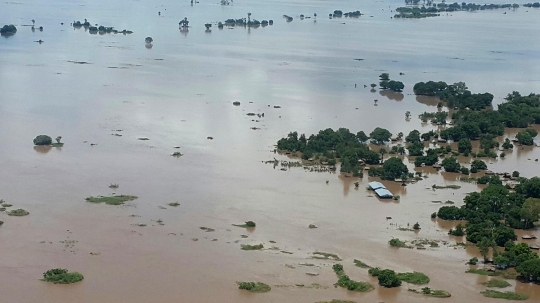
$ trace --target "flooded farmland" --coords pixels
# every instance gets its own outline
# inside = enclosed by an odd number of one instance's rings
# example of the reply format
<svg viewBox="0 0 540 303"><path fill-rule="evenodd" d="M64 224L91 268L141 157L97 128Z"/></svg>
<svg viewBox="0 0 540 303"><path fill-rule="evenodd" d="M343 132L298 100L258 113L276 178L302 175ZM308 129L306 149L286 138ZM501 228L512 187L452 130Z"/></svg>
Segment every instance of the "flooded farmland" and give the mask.
<svg viewBox="0 0 540 303"><path fill-rule="evenodd" d="M481 256L476 247L454 245L466 239L447 235L458 222L430 218L447 200L461 206L466 195L486 186L459 181L460 174L441 172L428 166L415 168L413 159L403 156L410 172L422 172L423 180L405 186L393 181L382 181L400 201L379 199L365 187L376 178L356 178L293 167L282 170L263 161L299 160L274 152L276 142L293 130L309 135L327 128L348 128L354 133L384 127L394 134L419 129L421 133L444 127L422 122L418 114L437 111L437 99L414 95L412 86L419 81L465 82L472 93L492 92L494 105L501 104L508 92L540 93L540 42L535 38L540 27L540 9L526 8L443 13L438 17L419 19L394 19L395 9L406 4L402 1L234 1L231 5L202 1L192 5L187 1L27 1L0 2L0 25L13 24L19 29L14 36L0 37L0 199L31 214L18 218L0 212L0 284L10 291L2 295L2 302L313 302L337 299L364 302L412 302L442 300L453 302L493 302L479 293L491 277L465 273L468 259ZM365 269L354 266L353 259L400 272L420 271L430 277L429 288L447 290L453 297L445 299L431 298L407 291L408 283L398 288L383 288ZM499 173L517 171L528 178L540 175L539 146L517 146L503 158L485 159L489 170ZM361 294L335 286L334 260L313 259L315 251L337 254L350 278L375 284L375 290ZM39 281L45 271L52 268L64 268L84 274L84 281L71 285L56 285ZM256 28L235 27L219 29L216 22L247 17L249 11L256 20L273 19L274 25ZM69 23L86 18L90 23L130 30L132 34L91 34L84 28L75 28ZM384 73L406 84L402 93L394 93L369 87ZM531 302L540 299L540 285L511 280L507 290L528 295ZM87 196L132 195L139 197L120 206L88 203ZM424 249L400 249L387 245L391 239L437 241L438 246ZM236 281L261 281L273 287L269 293L255 294L239 290ZM38 135L62 136L64 147L33 146L32 139ZM335 9L363 12L360 18L328 18ZM520 129L508 129L496 140L513 139ZM242 251L243 244L264 244L261 251ZM258 223L254 229L232 226L250 220ZM190 30L179 30L178 22L187 16ZM516 230L517 235L540 235L538 230ZM460 185L459 189L435 189L431 186ZM421 231L401 231L418 222ZM153 37L152 47L145 47L145 37ZM32 20L44 30L31 30ZM472 158L459 156L460 163L468 163ZM213 24L210 32L205 31L205 22ZM540 245L540 240L527 240L530 245ZM290 23L282 15L294 17Z"/></svg>

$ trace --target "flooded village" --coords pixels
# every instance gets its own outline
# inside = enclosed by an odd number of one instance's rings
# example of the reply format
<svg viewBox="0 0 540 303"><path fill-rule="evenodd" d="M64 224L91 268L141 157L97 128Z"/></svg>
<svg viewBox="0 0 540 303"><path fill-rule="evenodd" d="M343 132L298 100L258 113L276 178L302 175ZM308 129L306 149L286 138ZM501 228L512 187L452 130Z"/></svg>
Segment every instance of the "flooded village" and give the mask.
<svg viewBox="0 0 540 303"><path fill-rule="evenodd" d="M126 0L114 1L15 1L0 2L0 128L2 169L0 173L0 283L7 289L0 302L333 302L498 302L506 299L533 302L540 300L540 138L540 43L533 38L540 27L540 3L491 1L471 3L408 0L356 1L168 1Z"/></svg>

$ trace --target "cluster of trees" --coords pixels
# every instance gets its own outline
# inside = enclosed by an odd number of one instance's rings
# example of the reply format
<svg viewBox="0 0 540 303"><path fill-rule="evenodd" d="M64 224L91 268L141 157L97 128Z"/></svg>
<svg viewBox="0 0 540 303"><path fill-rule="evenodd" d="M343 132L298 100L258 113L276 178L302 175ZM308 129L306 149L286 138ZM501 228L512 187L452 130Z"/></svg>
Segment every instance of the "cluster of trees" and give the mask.
<svg viewBox="0 0 540 303"><path fill-rule="evenodd" d="M490 135L492 139L494 137L503 135L505 127L514 128L525 128L532 124L540 124L540 95L535 94L531 94L527 96L522 96L517 92L513 92L506 97L507 102L499 105L497 110L476 111L468 110L461 110L452 114L452 118L455 122L456 126L450 127L440 132L440 137L447 140L450 139L456 141L466 138L473 140L479 139L483 135ZM530 134L521 133L520 137L522 142L532 144L529 135L534 138L537 133L533 130L526 130ZM510 146L508 141L506 147Z"/></svg>
<svg viewBox="0 0 540 303"><path fill-rule="evenodd" d="M12 24L10 25L5 25L1 28L0 29L0 34L5 35L12 35L16 33L17 32L17 28Z"/></svg>
<svg viewBox="0 0 540 303"><path fill-rule="evenodd" d="M442 125L446 125L447 121L446 120L448 116L448 112L444 111L439 111L441 112L434 112L430 113L426 112L420 114L420 118L424 123L428 121L429 119L433 123Z"/></svg>
<svg viewBox="0 0 540 303"><path fill-rule="evenodd" d="M522 5L526 7L531 7L538 8L540 7L540 3L538 2L534 2L536 3L529 3Z"/></svg>
<svg viewBox="0 0 540 303"><path fill-rule="evenodd" d="M416 95L436 96L447 103L449 107L463 109L468 108L474 110L484 109L492 105L493 95L488 93L480 94L472 94L468 89L464 82L460 82L449 85L445 82L441 81L437 82L431 81L426 82L420 82L415 84L413 88Z"/></svg>
<svg viewBox="0 0 540 303"><path fill-rule="evenodd" d="M396 92L400 92L403 90L404 86L403 82L398 81L390 80L389 75L388 73L383 73L378 77L380 78L380 82L379 84L381 88L385 89L389 89Z"/></svg>
<svg viewBox="0 0 540 303"><path fill-rule="evenodd" d="M500 268L515 267L519 268L522 264L528 261L532 260L536 260L540 261L538 254L532 251L526 243L522 243L516 244L511 241L504 244L504 252L499 253L495 247L494 252L494 256L493 260L494 264ZM530 268L526 263L525 266L520 267L525 271Z"/></svg>
<svg viewBox="0 0 540 303"><path fill-rule="evenodd" d="M401 286L402 283L395 271L388 269L381 270L380 268L371 268L367 271L370 275L378 278L378 282L381 286L389 288L393 287L397 287Z"/></svg>
<svg viewBox="0 0 540 303"><path fill-rule="evenodd" d="M534 227L534 222L539 221L540 211L540 178L535 177L530 179L522 179L520 184L516 187L516 191L512 193L502 184L491 184L479 193L472 193L464 199L465 205L460 208L453 206L444 206L440 208L437 214L438 217L445 220L467 220L466 229L467 240L477 244L485 238L489 241L493 242L498 246L503 246L509 241L515 241L517 238L513 229L526 229Z"/></svg>
<svg viewBox="0 0 540 303"><path fill-rule="evenodd" d="M534 143L534 139L538 134L538 132L534 129L525 129L527 130L520 131L516 136L517 142L523 145L533 145Z"/></svg>
<svg viewBox="0 0 540 303"><path fill-rule="evenodd" d="M380 144L389 141L392 135L387 129L377 128L368 137L362 130L355 135L345 128L341 128L336 131L329 129L319 131L317 135L312 135L308 138L303 134L299 136L297 132L292 132L288 134L287 138L280 139L277 143L278 150L294 152L301 152L303 159L309 159L313 157L318 157L323 160L334 160L338 158L341 162L341 171L356 174L359 172L359 160L363 160L366 164L379 164L381 158L379 153L370 149L365 143L370 137L373 143Z"/></svg>
<svg viewBox="0 0 540 303"><path fill-rule="evenodd" d="M391 157L385 161L381 167L377 168L372 167L369 171L369 176L377 176L382 177L380 178L384 180L407 179L409 176L409 172L407 166L403 163L401 159L396 157Z"/></svg>

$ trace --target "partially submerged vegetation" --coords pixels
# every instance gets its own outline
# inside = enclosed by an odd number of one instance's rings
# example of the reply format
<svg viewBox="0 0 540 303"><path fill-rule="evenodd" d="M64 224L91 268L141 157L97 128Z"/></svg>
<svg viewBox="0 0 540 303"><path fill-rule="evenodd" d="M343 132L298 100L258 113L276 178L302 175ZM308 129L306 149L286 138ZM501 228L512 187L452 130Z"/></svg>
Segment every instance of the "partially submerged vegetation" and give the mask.
<svg viewBox="0 0 540 303"><path fill-rule="evenodd" d="M351 280L344 272L342 264L334 264L333 269L337 276L338 276L338 280L335 285L346 288L351 291L361 292L365 292L370 291L374 289L373 285L367 282L362 282Z"/></svg>
<svg viewBox="0 0 540 303"><path fill-rule="evenodd" d="M504 280L498 279L492 279L487 282L481 283L488 287L497 288L504 288L510 286L511 284Z"/></svg>
<svg viewBox="0 0 540 303"><path fill-rule="evenodd" d="M370 268L372 267L363 262L359 260L355 259L353 260L355 261L353 261L356 266L362 268Z"/></svg>
<svg viewBox="0 0 540 303"><path fill-rule="evenodd" d="M29 215L29 212L23 209L17 209L13 210L6 213L10 216L25 216Z"/></svg>
<svg viewBox="0 0 540 303"><path fill-rule="evenodd" d="M442 290L435 290L428 287L425 287L419 290L415 289L409 289L407 290L416 293L439 298L444 298L451 297L451 295L449 292Z"/></svg>
<svg viewBox="0 0 540 303"><path fill-rule="evenodd" d="M8 25L4 25L1 29L0 27L0 34L4 36L8 36L13 35L17 32L17 28L12 24Z"/></svg>
<svg viewBox="0 0 540 303"><path fill-rule="evenodd" d="M176 207L180 205L180 203L176 202L171 202L173 203L169 203L168 205L174 207Z"/></svg>
<svg viewBox="0 0 540 303"><path fill-rule="evenodd" d="M116 195L112 196L100 196L94 197L92 196L85 199L87 202L96 203L104 203L110 205L121 205L125 203L126 202L134 200L138 198L137 196L127 195Z"/></svg>
<svg viewBox="0 0 540 303"><path fill-rule="evenodd" d="M369 268L368 272L371 276L378 277L383 273L387 275L382 277L385 279L392 280L394 275L400 282L398 286L400 285L401 281L417 285L428 284L430 281L429 277L422 273L418 272L414 272L396 273L394 271L390 271L394 274L392 276L391 273L387 272L389 270L383 270L377 267L373 268ZM387 281L383 281L387 284L391 285L390 284L394 285L396 283L394 282L391 283Z"/></svg>
<svg viewBox="0 0 540 303"><path fill-rule="evenodd" d="M397 287L401 286L401 282L402 283L395 271L388 269L383 269L383 270L377 267L375 268L370 268L368 272L371 276L377 277L380 285L388 288Z"/></svg>
<svg viewBox="0 0 540 303"><path fill-rule="evenodd" d="M505 292L503 292L492 290L487 290L480 292L486 297L493 298L497 298L511 300L527 300L528 296L527 295L509 291Z"/></svg>
<svg viewBox="0 0 540 303"><path fill-rule="evenodd" d="M408 248L411 247L407 245L406 242L402 241L398 238L394 238L389 241L389 243L390 245L395 247L402 248Z"/></svg>
<svg viewBox="0 0 540 303"><path fill-rule="evenodd" d="M264 245L262 244L250 245L246 244L242 244L241 247L242 250L260 250L264 248Z"/></svg>
<svg viewBox="0 0 540 303"><path fill-rule="evenodd" d="M52 141L52 139L50 136L44 135L38 135L33 141L34 145L40 146L47 145L51 145Z"/></svg>
<svg viewBox="0 0 540 303"><path fill-rule="evenodd" d="M58 268L49 270L43 274L43 278L42 280L47 282L51 282L55 284L70 284L78 282L84 279L83 275L77 272L73 272L69 273L67 269L62 269Z"/></svg>
<svg viewBox="0 0 540 303"><path fill-rule="evenodd" d="M332 253L320 252L314 252L311 254L313 254L312 258L315 259L321 259L328 260L341 261L342 259L337 255Z"/></svg>
<svg viewBox="0 0 540 303"><path fill-rule="evenodd" d="M233 224L233 226L245 228L252 228L256 227L256 223L252 221L247 221L243 224Z"/></svg>
<svg viewBox="0 0 540 303"><path fill-rule="evenodd" d="M256 293L262 293L267 292L271 290L270 286L264 283L260 282L237 282L238 288L242 290L245 290Z"/></svg>

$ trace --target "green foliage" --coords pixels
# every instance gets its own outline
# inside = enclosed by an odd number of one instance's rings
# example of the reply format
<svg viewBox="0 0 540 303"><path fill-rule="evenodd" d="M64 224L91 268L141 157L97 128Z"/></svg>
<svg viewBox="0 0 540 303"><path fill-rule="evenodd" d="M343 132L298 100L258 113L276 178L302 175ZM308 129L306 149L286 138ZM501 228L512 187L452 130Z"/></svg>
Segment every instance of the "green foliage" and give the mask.
<svg viewBox="0 0 540 303"><path fill-rule="evenodd" d="M482 284L486 285L488 287L504 288L509 286L512 285L504 280L496 279L492 279Z"/></svg>
<svg viewBox="0 0 540 303"><path fill-rule="evenodd" d="M429 277L422 273L418 272L407 272L405 273L399 273L397 274L397 278L402 281L405 282L418 285L425 284L429 283L430 279Z"/></svg>
<svg viewBox="0 0 540 303"><path fill-rule="evenodd" d="M520 131L516 136L517 142L523 145L532 145L534 144L533 137L530 132L526 131Z"/></svg>
<svg viewBox="0 0 540 303"><path fill-rule="evenodd" d="M364 282L360 282L352 280L347 275L343 274L342 276L341 274L336 285L346 288L351 291L364 292L366 292L374 289L374 288L370 283Z"/></svg>
<svg viewBox="0 0 540 303"><path fill-rule="evenodd" d="M137 196L127 195L117 195L113 196L102 196L94 197L92 196L85 199L87 202L96 203L104 203L110 205L121 205L125 203L126 202L134 200L138 198Z"/></svg>
<svg viewBox="0 0 540 303"><path fill-rule="evenodd" d="M33 141L34 145L51 145L52 141L52 138L46 135L38 135Z"/></svg>
<svg viewBox="0 0 540 303"><path fill-rule="evenodd" d="M241 247L242 250L260 250L264 248L263 244L250 245L246 244L242 244Z"/></svg>
<svg viewBox="0 0 540 303"><path fill-rule="evenodd" d="M526 179L521 179L519 184L516 187L516 192L526 197L539 198L540 198L540 178L538 177L532 177L534 178Z"/></svg>
<svg viewBox="0 0 540 303"><path fill-rule="evenodd" d="M512 177L516 178L520 176L520 173L517 171L513 171L512 176Z"/></svg>
<svg viewBox="0 0 540 303"><path fill-rule="evenodd" d="M510 300L527 300L528 296L524 294L517 293L508 291L509 292L501 292L493 290L486 290L480 293L486 297L493 298L498 298Z"/></svg>
<svg viewBox="0 0 540 303"><path fill-rule="evenodd" d="M43 281L51 282L55 284L70 284L78 282L83 280L84 279L83 275L77 272L75 272L69 273L67 269L63 269L57 268L58 269L53 269L49 270L43 274Z"/></svg>
<svg viewBox="0 0 540 303"><path fill-rule="evenodd" d="M445 158L442 162L442 166L445 170L447 172L459 172L461 165L460 165L455 157L448 157L450 158Z"/></svg>
<svg viewBox="0 0 540 303"><path fill-rule="evenodd" d="M384 144L384 142L389 142L392 135L388 130L382 128L376 127L370 134L370 136L372 143L380 145Z"/></svg>
<svg viewBox="0 0 540 303"><path fill-rule="evenodd" d="M469 138L463 138L459 140L458 145L458 151L461 153L470 153L472 150L472 144Z"/></svg>
<svg viewBox="0 0 540 303"><path fill-rule="evenodd" d="M338 263L339 264L334 264L332 268L333 268L334 272L339 275L343 274L343 267L342 265Z"/></svg>
<svg viewBox="0 0 540 303"><path fill-rule="evenodd" d="M383 73L379 76L380 80L386 80L386 81L390 80L389 78L389 74L387 73Z"/></svg>
<svg viewBox="0 0 540 303"><path fill-rule="evenodd" d="M0 34L5 35L12 35L16 33L17 32L17 28L12 24L10 25L5 25L1 28L0 29Z"/></svg>
<svg viewBox="0 0 540 303"><path fill-rule="evenodd" d="M23 209L16 209L6 213L10 216L25 216L29 215L29 212Z"/></svg>
<svg viewBox="0 0 540 303"><path fill-rule="evenodd" d="M407 149L409 153L409 156L423 156L424 152L423 154L424 145L421 143L417 142L408 146Z"/></svg>
<svg viewBox="0 0 540 303"><path fill-rule="evenodd" d="M397 238L394 238L390 240L389 243L391 246L403 248L403 247L407 247L406 243Z"/></svg>
<svg viewBox="0 0 540 303"><path fill-rule="evenodd" d="M540 219L540 199L536 198L530 198L526 199L522 206L521 211L521 217L525 220L524 225L526 226L530 226Z"/></svg>
<svg viewBox="0 0 540 303"><path fill-rule="evenodd" d="M404 86L404 84L402 82L398 81L390 80L387 85L390 90L397 92L401 92L403 90Z"/></svg>
<svg viewBox="0 0 540 303"><path fill-rule="evenodd" d="M374 277L377 277L379 273L382 270L378 267L374 267L376 268L371 268L368 270L368 274Z"/></svg>
<svg viewBox="0 0 540 303"><path fill-rule="evenodd" d="M420 230L421 229L419 223L417 222L413 225L413 229L416 230Z"/></svg>
<svg viewBox="0 0 540 303"><path fill-rule="evenodd" d="M470 171L467 167L462 166L460 169L460 172L465 175L469 175Z"/></svg>
<svg viewBox="0 0 540 303"><path fill-rule="evenodd" d="M464 137L472 139L479 138L481 134L489 134L493 136L499 136L503 135L505 127L510 127L525 128L532 124L536 124L540 123L540 95L531 94L527 96L521 96L518 92L514 92L506 97L507 102L499 105L497 110L477 111L470 111L462 110L454 113L452 118L457 122L455 126L441 131L441 137L445 139L450 139L457 141ZM529 136L523 133L521 136L530 142Z"/></svg>
<svg viewBox="0 0 540 303"><path fill-rule="evenodd" d="M530 281L539 281L540 279L540 259L538 258L533 258L523 262L518 266L517 266L516 270L519 274L525 278Z"/></svg>
<svg viewBox="0 0 540 303"><path fill-rule="evenodd" d="M403 163L401 159L396 157L391 157L385 161L382 167L383 170L381 178L385 180L392 180L400 178L404 175L408 175L408 170L407 166Z"/></svg>
<svg viewBox="0 0 540 303"><path fill-rule="evenodd" d="M267 292L271 290L270 286L264 283L260 282L237 282L238 288L242 290L245 290L256 293L262 293Z"/></svg>
<svg viewBox="0 0 540 303"><path fill-rule="evenodd" d="M358 172L359 168L358 160L362 160L367 164L378 164L380 160L380 156L377 152L370 150L366 144L362 143L368 140L368 138L363 131L355 135L351 133L348 129L341 128L336 131L330 129L322 130L316 135L312 135L308 138L304 135L299 136L297 132L293 132L289 133L288 137L280 139L277 143L277 149L292 152L301 152L304 158L309 158L315 155L324 155L331 159L340 158L342 164L341 169L342 172L354 173Z"/></svg>
<svg viewBox="0 0 540 303"><path fill-rule="evenodd" d="M487 169L487 165L484 161L480 160L473 160L473 162L471 164L471 168L474 168L476 171L485 170Z"/></svg>
<svg viewBox="0 0 540 303"><path fill-rule="evenodd" d="M438 217L444 220L460 220L464 219L465 215L463 211L459 208L455 206L443 206L438 210L437 215Z"/></svg>
<svg viewBox="0 0 540 303"><path fill-rule="evenodd" d="M505 139L502 145L502 148L506 150L511 149L513 149L514 146L508 138L505 138Z"/></svg>
<svg viewBox="0 0 540 303"><path fill-rule="evenodd" d="M469 266L470 265L476 265L478 262L478 258L476 257L474 257L472 258L468 261Z"/></svg>
<svg viewBox="0 0 540 303"><path fill-rule="evenodd" d="M370 268L371 270L371 266L370 266L363 262L359 260L355 259L354 258L354 263L357 267L364 268Z"/></svg>
<svg viewBox="0 0 540 303"><path fill-rule="evenodd" d="M463 226L460 222L456 227L455 229L450 229L448 233L449 234L454 236L458 236L460 237L465 235L465 230L464 232Z"/></svg>
<svg viewBox="0 0 540 303"><path fill-rule="evenodd" d="M176 207L180 205L180 203L176 202L171 202L173 203L169 203L168 205L174 207Z"/></svg>
<svg viewBox="0 0 540 303"><path fill-rule="evenodd" d="M393 287L397 287L401 286L401 281L393 270L386 269L384 270L379 271L377 277L378 277L379 285L389 288Z"/></svg>
<svg viewBox="0 0 540 303"><path fill-rule="evenodd" d="M436 96L447 103L449 107L453 108L479 110L484 109L492 105L493 95L488 93L480 94L472 94L463 82L459 82L452 85L448 85L444 82L436 82L430 81L425 83L423 82L416 83L413 88L415 94L420 95Z"/></svg>
<svg viewBox="0 0 540 303"><path fill-rule="evenodd" d="M410 132L405 139L406 142L411 143L419 143L423 142L421 140L420 133L418 130L414 130Z"/></svg>

